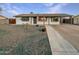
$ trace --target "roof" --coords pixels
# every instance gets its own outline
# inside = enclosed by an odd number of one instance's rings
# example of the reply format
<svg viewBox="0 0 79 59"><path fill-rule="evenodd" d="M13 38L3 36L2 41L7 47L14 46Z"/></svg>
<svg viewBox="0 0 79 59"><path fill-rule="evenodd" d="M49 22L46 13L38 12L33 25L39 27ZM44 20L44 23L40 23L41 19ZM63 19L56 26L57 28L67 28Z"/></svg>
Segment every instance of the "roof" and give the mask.
<svg viewBox="0 0 79 59"><path fill-rule="evenodd" d="M75 17L79 17L79 15L75 15L77 16L73 16Z"/></svg>
<svg viewBox="0 0 79 59"><path fill-rule="evenodd" d="M7 18L7 17L0 15L0 17L8 19Z"/></svg>
<svg viewBox="0 0 79 59"><path fill-rule="evenodd" d="M71 16L73 15L65 14L20 14L13 17L17 17L28 16Z"/></svg>

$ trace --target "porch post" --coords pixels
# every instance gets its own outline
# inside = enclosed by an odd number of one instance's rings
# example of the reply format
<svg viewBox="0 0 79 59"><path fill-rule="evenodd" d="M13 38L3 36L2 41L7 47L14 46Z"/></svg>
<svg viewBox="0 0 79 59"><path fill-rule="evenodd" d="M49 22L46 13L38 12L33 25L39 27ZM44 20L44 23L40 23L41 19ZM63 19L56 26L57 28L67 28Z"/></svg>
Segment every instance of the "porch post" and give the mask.
<svg viewBox="0 0 79 59"><path fill-rule="evenodd" d="M47 19L48 26L50 23L49 17L45 18Z"/></svg>
<svg viewBox="0 0 79 59"><path fill-rule="evenodd" d="M61 20L60 17L58 17L59 25Z"/></svg>
<svg viewBox="0 0 79 59"><path fill-rule="evenodd" d="M38 25L39 17L39 16L37 16L37 23Z"/></svg>
<svg viewBox="0 0 79 59"><path fill-rule="evenodd" d="M45 17L43 15L43 25L45 25Z"/></svg>
<svg viewBox="0 0 79 59"><path fill-rule="evenodd" d="M63 17L60 17L60 22L62 25L63 21Z"/></svg>
<svg viewBox="0 0 79 59"><path fill-rule="evenodd" d="M33 17L31 17L32 24L33 26L33 21L34 21Z"/></svg>
<svg viewBox="0 0 79 59"><path fill-rule="evenodd" d="M29 21L32 26L32 17L29 17Z"/></svg>
<svg viewBox="0 0 79 59"><path fill-rule="evenodd" d="M47 21L49 26L50 21L49 23L49 18L47 16Z"/></svg>
<svg viewBox="0 0 79 59"><path fill-rule="evenodd" d="M73 24L72 19L73 21L72 17L73 16L70 17L71 23L72 24Z"/></svg>

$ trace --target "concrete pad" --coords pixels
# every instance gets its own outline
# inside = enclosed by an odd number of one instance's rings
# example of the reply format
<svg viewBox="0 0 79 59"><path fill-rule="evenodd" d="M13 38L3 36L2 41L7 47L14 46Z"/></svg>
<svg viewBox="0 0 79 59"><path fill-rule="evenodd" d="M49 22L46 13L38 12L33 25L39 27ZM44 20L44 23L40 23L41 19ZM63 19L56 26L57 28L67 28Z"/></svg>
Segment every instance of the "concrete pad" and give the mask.
<svg viewBox="0 0 79 59"><path fill-rule="evenodd" d="M78 54L79 54L75 48L65 39L52 27L48 25L46 25L47 32L50 44L52 52L52 54L56 55L54 54L58 55L56 54L61 55L69 55L73 54L71 55Z"/></svg>

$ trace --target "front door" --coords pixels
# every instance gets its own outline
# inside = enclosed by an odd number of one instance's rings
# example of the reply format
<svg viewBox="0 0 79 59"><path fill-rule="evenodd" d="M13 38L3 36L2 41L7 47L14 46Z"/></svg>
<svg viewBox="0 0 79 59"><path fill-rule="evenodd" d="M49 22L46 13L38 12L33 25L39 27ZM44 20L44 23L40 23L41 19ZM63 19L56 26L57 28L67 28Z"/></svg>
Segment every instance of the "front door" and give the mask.
<svg viewBox="0 0 79 59"><path fill-rule="evenodd" d="M33 17L33 24L37 24L37 18L35 17Z"/></svg>

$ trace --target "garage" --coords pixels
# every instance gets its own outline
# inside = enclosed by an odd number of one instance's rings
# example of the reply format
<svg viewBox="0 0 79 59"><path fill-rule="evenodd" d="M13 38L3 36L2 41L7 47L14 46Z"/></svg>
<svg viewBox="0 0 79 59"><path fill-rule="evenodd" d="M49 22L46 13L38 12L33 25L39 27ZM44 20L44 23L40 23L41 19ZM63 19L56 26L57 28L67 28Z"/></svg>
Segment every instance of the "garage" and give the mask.
<svg viewBox="0 0 79 59"><path fill-rule="evenodd" d="M62 17L61 21L63 21L60 23L68 24L72 24L73 22L73 18L69 17Z"/></svg>

